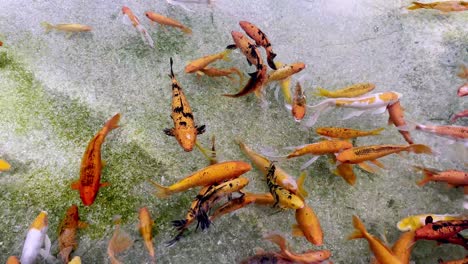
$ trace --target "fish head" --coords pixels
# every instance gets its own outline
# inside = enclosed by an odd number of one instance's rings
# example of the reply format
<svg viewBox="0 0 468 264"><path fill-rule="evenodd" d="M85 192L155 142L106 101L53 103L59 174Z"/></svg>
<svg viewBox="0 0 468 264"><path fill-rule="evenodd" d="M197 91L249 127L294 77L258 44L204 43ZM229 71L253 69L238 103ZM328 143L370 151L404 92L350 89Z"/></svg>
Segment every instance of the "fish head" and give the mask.
<svg viewBox="0 0 468 264"><path fill-rule="evenodd" d="M306 68L306 67L305 63L299 62L294 64L293 65L293 66L295 70L295 72L299 72Z"/></svg>
<svg viewBox="0 0 468 264"><path fill-rule="evenodd" d="M148 18L150 18L150 13L148 10L146 13L145 11L145 16Z"/></svg>
<svg viewBox="0 0 468 264"><path fill-rule="evenodd" d="M250 22L246 21L240 21L239 24L241 28L245 31L250 30L248 29L252 27L252 24Z"/></svg>
<svg viewBox="0 0 468 264"><path fill-rule="evenodd" d="M233 39L236 44L237 44L242 40L246 37L245 36L243 33L236 31L231 31L231 34ZM240 45L236 45L239 47L240 47Z"/></svg>
<svg viewBox="0 0 468 264"><path fill-rule="evenodd" d="M304 208L305 205L303 200L298 196L296 195L292 195L290 199L288 196L288 204L289 202L288 208L295 209L297 210L298 209Z"/></svg>
<svg viewBox="0 0 468 264"><path fill-rule="evenodd" d="M238 162L237 163L237 170L242 174L251 170L252 168L252 166L248 163L240 161Z"/></svg>
<svg viewBox="0 0 468 264"><path fill-rule="evenodd" d="M76 204L74 204L69 208L68 209L66 214L68 218L73 218L71 219L79 220L79 217L78 208Z"/></svg>
<svg viewBox="0 0 468 264"><path fill-rule="evenodd" d="M130 12L130 10L127 6L123 6L122 9L122 13L125 14L129 12Z"/></svg>
<svg viewBox="0 0 468 264"><path fill-rule="evenodd" d="M247 178L243 177L240 177L236 179L237 181L237 187L234 189L239 190L240 190L246 186L248 185L249 181Z"/></svg>
<svg viewBox="0 0 468 264"><path fill-rule="evenodd" d="M47 215L49 214L45 211L41 211L39 215L36 218L33 223L32 223L30 228L33 229L42 230L48 226L48 220Z"/></svg>
<svg viewBox="0 0 468 264"><path fill-rule="evenodd" d="M87 206L88 206L94 203L97 193L92 186L83 186L81 192L80 191L80 196L84 205Z"/></svg>

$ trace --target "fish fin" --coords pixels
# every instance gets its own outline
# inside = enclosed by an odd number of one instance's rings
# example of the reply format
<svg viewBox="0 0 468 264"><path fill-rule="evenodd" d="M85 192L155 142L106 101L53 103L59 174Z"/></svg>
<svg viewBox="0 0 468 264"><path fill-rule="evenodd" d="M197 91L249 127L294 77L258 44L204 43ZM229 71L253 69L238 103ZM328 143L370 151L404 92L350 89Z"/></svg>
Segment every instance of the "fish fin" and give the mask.
<svg viewBox="0 0 468 264"><path fill-rule="evenodd" d="M383 128L378 128L374 130L371 131L371 134L374 135L380 135L380 133L386 128L381 127Z"/></svg>
<svg viewBox="0 0 468 264"><path fill-rule="evenodd" d="M154 42L147 30L141 25L139 23L136 28L142 35L143 40L146 41L151 48L154 48Z"/></svg>
<svg viewBox="0 0 468 264"><path fill-rule="evenodd" d="M298 236L304 236L304 234L302 230L300 228L298 224L293 224L292 227L292 235L297 237Z"/></svg>
<svg viewBox="0 0 468 264"><path fill-rule="evenodd" d="M263 238L272 242L276 244L280 247L281 251L283 252L288 250L285 238L279 234L275 233L271 233L263 236Z"/></svg>
<svg viewBox="0 0 468 264"><path fill-rule="evenodd" d="M366 229L364 225L360 219L357 216L353 215L353 225L355 228L355 229L352 234L349 235L347 239L349 240L363 238L365 237Z"/></svg>
<svg viewBox="0 0 468 264"><path fill-rule="evenodd" d="M48 259L51 257L55 259L50 253L51 245L51 241L47 234L46 233L44 240L44 249L40 249L40 251L39 252L42 257L47 260Z"/></svg>
<svg viewBox="0 0 468 264"><path fill-rule="evenodd" d="M78 224L78 228L81 229L86 228L90 225L88 223L83 221L79 221Z"/></svg>
<svg viewBox="0 0 468 264"><path fill-rule="evenodd" d="M326 97L330 96L330 91L327 90L321 87L317 87L317 91L314 93L313 94L317 96L321 96Z"/></svg>
<svg viewBox="0 0 468 264"><path fill-rule="evenodd" d="M236 44L231 44L227 46L226 45L226 49L228 49L232 50L237 49L237 48Z"/></svg>
<svg viewBox="0 0 468 264"><path fill-rule="evenodd" d="M432 180L432 175L428 173L427 175L425 171L424 172L424 178L416 182L418 186L423 186Z"/></svg>
<svg viewBox="0 0 468 264"><path fill-rule="evenodd" d="M412 145L408 146L407 150L414 153L419 154L429 154L427 155L433 154L432 149L429 147L425 145L421 144L410 144Z"/></svg>
<svg viewBox="0 0 468 264"><path fill-rule="evenodd" d="M247 61L249 66L252 66L252 63L248 60L250 59L246 58Z"/></svg>
<svg viewBox="0 0 468 264"><path fill-rule="evenodd" d="M353 186L355 186L354 185L356 181L356 176L354 172L351 164L341 163L343 164L338 165L336 170L333 171L336 175L341 177L349 184ZM349 174L344 174L346 173L340 174L339 167L349 166L350 167L351 173Z"/></svg>
<svg viewBox="0 0 468 264"><path fill-rule="evenodd" d="M387 106L383 106L378 108L377 108L371 111L370 114L375 115L381 114L385 112L387 110Z"/></svg>
<svg viewBox="0 0 468 264"><path fill-rule="evenodd" d="M181 231L185 229L186 228L187 220L185 219L181 219L183 220L175 220L171 221L172 226L176 228L179 231Z"/></svg>
<svg viewBox="0 0 468 264"><path fill-rule="evenodd" d="M383 169L385 168L384 164L383 164L377 160L370 160L368 161L375 165Z"/></svg>
<svg viewBox="0 0 468 264"><path fill-rule="evenodd" d="M198 141L196 141L195 144L195 146L199 149L203 156L209 160L211 165L217 163L216 155L216 151L205 148L200 145Z"/></svg>
<svg viewBox="0 0 468 264"><path fill-rule="evenodd" d="M342 118L342 120L345 120L350 119L350 118L359 116L368 111L364 110L353 110L355 111L351 111Z"/></svg>
<svg viewBox="0 0 468 264"><path fill-rule="evenodd" d="M290 88L291 79L290 77L283 80L280 80L279 82L283 96L287 104L292 104L292 98Z"/></svg>
<svg viewBox="0 0 468 264"><path fill-rule="evenodd" d="M235 94L223 94L223 96L225 96L235 98L243 96L248 94L254 91L253 88L255 88L257 82L258 82L260 74L260 71L256 71L258 72L250 73L249 74L251 77L247 83L242 89L242 90Z"/></svg>
<svg viewBox="0 0 468 264"><path fill-rule="evenodd" d="M300 167L300 170L304 170L319 158L321 156L316 155L318 156L314 156L306 162Z"/></svg>
<svg viewBox="0 0 468 264"><path fill-rule="evenodd" d="M129 15L125 14L122 17L122 23L129 26L133 26L133 24L131 20L128 16Z"/></svg>
<svg viewBox="0 0 468 264"><path fill-rule="evenodd" d="M43 28L44 26L45 32L46 34L50 32L54 27L53 25L47 22L44 21L40 23Z"/></svg>
<svg viewBox="0 0 468 264"><path fill-rule="evenodd" d="M377 172L369 165L366 163L362 162L357 164L359 167L365 171L373 174Z"/></svg>
<svg viewBox="0 0 468 264"><path fill-rule="evenodd" d="M68 32L65 37L66 38L68 39L72 37L74 33L75 32Z"/></svg>
<svg viewBox="0 0 468 264"><path fill-rule="evenodd" d="M118 113L111 118L111 119L106 122L105 126L107 129L107 131L110 131L119 127L118 123L120 119L121 116L120 113Z"/></svg>
<svg viewBox="0 0 468 264"><path fill-rule="evenodd" d="M309 194L308 193L304 188L304 183L307 176L307 175L306 171L302 171L300 175L297 180L298 192L302 199L307 198Z"/></svg>
<svg viewBox="0 0 468 264"><path fill-rule="evenodd" d="M290 111L292 110L292 105L288 104L285 104L285 108Z"/></svg>
<svg viewBox="0 0 468 264"><path fill-rule="evenodd" d="M172 192L171 192L169 188L163 186L151 180L148 181L156 188L156 196L160 198L166 198L171 195Z"/></svg>
<svg viewBox="0 0 468 264"><path fill-rule="evenodd" d="M267 62L270 68L274 70L277 70L277 68L275 64L274 59L274 58L278 55L270 51L269 53L267 50Z"/></svg>
<svg viewBox="0 0 468 264"><path fill-rule="evenodd" d="M75 190L79 190L80 186L80 182L79 180L77 181L72 183L71 185L71 189Z"/></svg>
<svg viewBox="0 0 468 264"><path fill-rule="evenodd" d="M181 27L182 32L184 32L186 34L192 34L192 30L191 29L187 27L183 27L182 29Z"/></svg>
<svg viewBox="0 0 468 264"><path fill-rule="evenodd" d="M163 130L164 133L169 136L175 136L174 129L174 128L167 128Z"/></svg>
<svg viewBox="0 0 468 264"><path fill-rule="evenodd" d="M103 182L102 184L101 182L99 186L100 188L110 186L110 183L108 182Z"/></svg>
<svg viewBox="0 0 468 264"><path fill-rule="evenodd" d="M10 170L11 166L9 163L4 160L0 159L0 171L6 171Z"/></svg>
<svg viewBox="0 0 468 264"><path fill-rule="evenodd" d="M200 126L195 126L195 127L197 131L197 135L200 135L204 133L205 131L206 126L204 125Z"/></svg>
<svg viewBox="0 0 468 264"><path fill-rule="evenodd" d="M205 75L205 73L199 70L200 71L196 71L197 77L200 77Z"/></svg>
<svg viewBox="0 0 468 264"><path fill-rule="evenodd" d="M415 10L417 9L426 8L426 4L417 2L412 2L412 5L407 7L408 10Z"/></svg>
<svg viewBox="0 0 468 264"><path fill-rule="evenodd" d="M128 234L124 231L120 230L120 228L119 228L115 230L113 235L109 243L109 249L115 254L113 255L117 255L120 253L125 251L132 246L133 242L133 241L129 234Z"/></svg>
<svg viewBox="0 0 468 264"><path fill-rule="evenodd" d="M227 49L224 51L223 52L222 60L226 61L228 62L232 60L229 57L229 56L232 52L232 49Z"/></svg>
<svg viewBox="0 0 468 264"><path fill-rule="evenodd" d="M307 106L310 108L314 109L315 111L310 117L308 121L305 123L305 127L311 127L315 124L319 117L321 113L325 112L331 106L330 103L334 101L327 99L318 104L313 106Z"/></svg>

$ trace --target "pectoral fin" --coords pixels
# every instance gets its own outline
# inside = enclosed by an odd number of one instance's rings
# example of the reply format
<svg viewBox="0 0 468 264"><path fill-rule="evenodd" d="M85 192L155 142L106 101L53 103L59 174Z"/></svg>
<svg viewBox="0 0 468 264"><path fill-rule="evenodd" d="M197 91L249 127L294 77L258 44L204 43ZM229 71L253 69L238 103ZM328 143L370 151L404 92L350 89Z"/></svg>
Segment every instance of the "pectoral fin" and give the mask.
<svg viewBox="0 0 468 264"><path fill-rule="evenodd" d="M79 180L71 184L71 189L75 190L79 190L80 186L80 182Z"/></svg>
<svg viewBox="0 0 468 264"><path fill-rule="evenodd" d="M350 118L359 116L366 112L365 110L354 110L356 111L352 111L345 115L342 119L345 120L350 119Z"/></svg>
<svg viewBox="0 0 468 264"><path fill-rule="evenodd" d="M171 136L175 136L174 132L174 128L168 129L170 128L167 128L163 130L166 135Z"/></svg>
<svg viewBox="0 0 468 264"><path fill-rule="evenodd" d="M372 160L368 161L379 167L383 169L386 167L382 164L382 163L377 160Z"/></svg>
<svg viewBox="0 0 468 264"><path fill-rule="evenodd" d="M110 185L110 183L108 182L107 182L100 183L100 187L99 185L100 189L102 187L106 187Z"/></svg>
<svg viewBox="0 0 468 264"><path fill-rule="evenodd" d="M370 173L374 173L373 174L377 172L369 165L363 162L361 163L356 164L362 169Z"/></svg>

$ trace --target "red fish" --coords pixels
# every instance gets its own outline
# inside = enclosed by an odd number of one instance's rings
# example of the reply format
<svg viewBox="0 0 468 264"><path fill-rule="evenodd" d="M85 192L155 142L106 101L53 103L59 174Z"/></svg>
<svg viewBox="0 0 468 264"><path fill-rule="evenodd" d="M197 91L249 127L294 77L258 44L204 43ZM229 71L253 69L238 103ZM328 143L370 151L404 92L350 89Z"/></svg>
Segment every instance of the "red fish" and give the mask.
<svg viewBox="0 0 468 264"><path fill-rule="evenodd" d="M453 237L463 230L468 229L468 220L452 220L444 221L432 222L432 217L426 217L426 225L416 230L415 240L423 239L426 240L443 240L449 239Z"/></svg>
<svg viewBox="0 0 468 264"><path fill-rule="evenodd" d="M109 185L109 183L100 183L102 167L103 167L101 157L101 147L107 134L112 130L119 127L118 123L120 119L120 114L117 114L111 118L104 126L93 138L89 143L82 160L80 172L80 179L72 184L72 189L79 190L81 199L84 205L88 206L94 203L100 187L104 187Z"/></svg>

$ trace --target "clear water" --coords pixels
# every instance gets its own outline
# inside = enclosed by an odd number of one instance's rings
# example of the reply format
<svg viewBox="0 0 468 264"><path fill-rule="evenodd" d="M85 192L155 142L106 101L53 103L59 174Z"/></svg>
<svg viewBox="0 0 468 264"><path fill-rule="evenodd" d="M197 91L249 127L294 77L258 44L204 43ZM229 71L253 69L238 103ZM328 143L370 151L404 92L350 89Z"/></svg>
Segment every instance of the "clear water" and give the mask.
<svg viewBox="0 0 468 264"><path fill-rule="evenodd" d="M456 97L456 89L464 82L456 76L459 64L468 64L468 13L441 14L434 11L406 11L409 1L364 0L270 1L217 1L212 4L187 4L194 12L159 1L4 1L0 2L0 39L4 44L0 51L0 157L11 162L12 170L0 175L0 263L10 255L20 255L27 228L41 209L49 213L49 235L52 240L52 253L57 254L57 227L67 208L74 203L79 204L81 218L91 226L79 232L79 245L72 255L80 255L84 263L108 263L106 249L113 230L112 216L121 214L124 228L135 240L134 245L118 258L125 263L150 262L136 227L139 207L147 206L155 218L154 239L158 263L232 263L255 254L255 247L277 251L275 246L263 240L261 235L273 231L285 234L292 249L298 252L316 248L302 238L292 238L291 225L295 222L292 210L276 213L274 209L251 206L220 219L206 232L192 232L173 247L167 248L163 243L176 235L169 222L185 215L196 189L163 200L156 198L148 178L168 185L206 165L206 159L196 150L186 154L172 138L161 133L164 128L171 127L170 104L169 57L174 58L176 74L191 104L197 124L206 124L207 132L198 139L206 146L211 135L215 135L221 160L246 159L233 140L240 137L255 149L301 145L319 139L313 130L303 130L276 99L272 88L267 90L268 108L261 108L253 94L236 100L219 95L237 91L237 85L223 79L198 78L182 73L187 61L220 51L231 42L230 30L239 30L238 21L248 20L260 27L270 38L279 62L304 61L308 67L303 72L308 103L314 104L322 100L312 94L317 86L334 89L358 82L374 82L377 92L392 90L403 94L401 101L410 119L425 123L446 124L453 113L467 108L466 99ZM466 149L426 134L413 133L416 142L427 144L439 152L438 156L394 155L381 159L388 168L375 176L356 169L358 180L353 188L331 173L328 161L324 156L310 167L306 187L310 194L307 200L319 217L325 236L323 249L331 250L333 263L367 263L371 255L365 240L346 241L346 237L352 232L351 215L359 215L371 233L395 241L399 235L395 222L408 215L426 213L462 213L463 191L432 183L420 189L414 182L422 176L411 169L414 164L443 169L463 169L467 158ZM89 141L107 119L117 112L122 114L121 127L109 135L102 152L106 164L102 179L112 184L103 189L92 206L83 208L78 193L69 187L79 176L81 157ZM335 110L321 117L316 126L345 126L363 129L387 127L381 136L357 139L356 145L405 143L396 129L387 125L387 114L342 120L345 111ZM435 263L437 258L450 259L462 258L467 253L460 247L422 241L416 244L412 256L414 263ZM166 30L150 25L144 14L148 9L177 19L193 29L191 37L171 28ZM120 10L123 5L129 6L147 28L155 41L155 49L150 49L133 28L122 23ZM80 23L92 26L94 31L69 37L60 32L44 33L41 21L53 23ZM265 193L267 187L260 172L255 169L245 175L251 180L247 190ZM244 72L252 72L240 52L233 52L231 62L217 62L217 66L238 67ZM293 175L299 176L299 167L306 159L297 159L280 164ZM467 125L466 118L457 124Z"/></svg>

